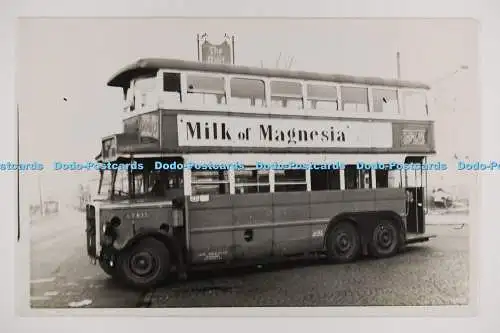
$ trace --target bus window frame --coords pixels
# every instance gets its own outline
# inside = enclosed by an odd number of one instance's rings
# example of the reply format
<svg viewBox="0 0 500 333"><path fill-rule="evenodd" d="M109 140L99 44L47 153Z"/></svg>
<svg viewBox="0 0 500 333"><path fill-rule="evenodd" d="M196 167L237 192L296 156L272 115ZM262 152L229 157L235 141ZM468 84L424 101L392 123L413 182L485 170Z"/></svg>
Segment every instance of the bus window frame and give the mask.
<svg viewBox="0 0 500 333"><path fill-rule="evenodd" d="M400 117L402 117L401 111L401 107L400 92L399 94L400 88L395 87L391 86L371 86L371 91L373 110L373 114L382 114L388 116L392 116L396 115ZM397 104L397 111L399 111L395 114L390 114L382 111L380 112L375 111L375 102L374 97L373 90L387 90L394 91L396 92Z"/></svg>
<svg viewBox="0 0 500 333"><path fill-rule="evenodd" d="M311 100L317 100L308 98L307 89L307 84L330 86L335 86L337 91L337 111L345 112L342 117L348 116L353 118L366 119L381 119L392 120L399 119L420 120L429 120L431 115L430 111L429 90L421 88L402 88L391 85L378 85L343 83L313 80L303 80L274 77L241 74L229 74L187 70L169 69L160 69L157 74L158 82L158 107L177 107L181 109L188 107L190 103L186 103L187 97L187 75L195 75L224 78L225 88L226 104L205 104L196 106L197 109L204 110L227 112L236 105L239 109L238 112L246 113L269 114L289 114L291 110L295 112L298 110L306 116L311 116L335 118L340 116L325 108L312 108L308 105ZM263 106L258 105L246 107L231 101L231 88L230 83L233 78L237 78L261 81L264 83L265 105ZM272 80L279 81L285 81L299 83L302 87L302 109L277 107L273 107L271 100L272 99L270 86ZM368 112L349 112L344 110L342 105L344 101L342 94L342 87L362 88L368 90ZM374 112L374 108L373 89L379 89L396 90L398 102L398 113L392 114L381 112ZM181 82L181 101L177 103L163 101L161 97L163 92L161 88L164 73L173 73L180 74ZM413 116L409 119L403 101L404 92L416 92L424 95L426 103L426 113L417 117ZM136 109L130 113L134 115L154 111L156 109L146 110L140 110ZM135 90L132 79L130 89Z"/></svg>
<svg viewBox="0 0 500 333"><path fill-rule="evenodd" d="M231 84L233 78L239 79L243 79L261 81L264 83L264 106L258 105L253 106L249 105L247 109L252 112L256 112L254 110L261 110L269 112L270 106L270 98L269 78L260 76L250 75L238 75L240 74L235 75L231 74L232 75L226 75L227 79L227 106L232 107L236 106L243 109L244 107L233 102Z"/></svg>
<svg viewBox="0 0 500 333"><path fill-rule="evenodd" d="M282 187L298 185L300 186L304 185L307 189L304 191L278 191L279 193L290 192L310 192L310 170L308 169L281 169L277 170L273 170L273 183L272 188L273 192L276 192L276 186L284 186ZM304 181L277 181L276 176L276 171L283 171L286 175L286 171L290 171L291 170L295 170L304 171Z"/></svg>
<svg viewBox="0 0 500 333"><path fill-rule="evenodd" d="M269 91L269 104L268 104L271 109L275 109L275 108L287 110L303 110L305 109L304 80L292 79L276 77L274 78L268 78L266 85L269 86L265 89ZM299 84L301 93L300 95L288 94L273 94L271 88L271 84L273 81L280 82L287 82ZM272 105L273 97L299 100L300 106L302 107L296 108L280 106L278 107Z"/></svg>
<svg viewBox="0 0 500 333"><path fill-rule="evenodd" d="M180 106L186 103L183 102L186 101L185 88L186 83L184 75L185 71L173 69L160 69L158 72L157 77L159 89L158 90L158 96L157 105L160 107ZM180 98L178 102L174 102L169 100L167 101L163 99L167 92L163 91L163 77L165 73L179 74L180 78Z"/></svg>
<svg viewBox="0 0 500 333"><path fill-rule="evenodd" d="M256 187L268 187L270 191L258 192L253 193L271 193L272 184L271 179L271 170L267 169L259 169L255 166L245 165L243 169L232 170L233 176L229 179L232 180L233 184L232 188L234 188L234 192L231 192L231 194L252 194L250 193L240 193L236 190L239 188ZM236 173L240 171L257 171L257 182L244 182L238 183L236 180ZM260 183L258 180L259 179L258 174L259 171L267 172L268 181Z"/></svg>
<svg viewBox="0 0 500 333"><path fill-rule="evenodd" d="M189 185L191 188L189 192L191 196L195 191L193 191L193 190L195 186L199 185L203 186L204 185L227 185L228 189L226 193L218 193L214 195L223 195L234 194L232 193L231 192L231 181L230 170L203 170L199 169L201 170L190 170L190 178ZM215 171L220 173L221 172L225 173L225 176L226 180L220 180L212 182L210 181L198 181L194 182L193 179L193 173L200 172L213 172ZM186 182L184 179L183 185L184 183L184 187L186 186ZM199 196L200 193L195 194ZM201 194L205 194L207 193L203 193ZM210 194L213 195L215 194Z"/></svg>
<svg viewBox="0 0 500 333"><path fill-rule="evenodd" d="M183 71L181 74L181 81L184 81L184 87L181 83L181 88L184 97L183 100L186 101L183 105L194 105L198 104L189 101L189 89L187 79L190 75L193 76L202 76L216 78L222 78L224 85L224 90L223 90L225 102L221 103L222 104L202 103L203 107L209 107L211 110L214 106L217 107L227 107L229 104L228 79L227 75L209 72L193 71ZM200 89L201 90L195 89L193 93L201 94L205 94L216 95L216 91L212 90L212 91Z"/></svg>
<svg viewBox="0 0 500 333"><path fill-rule="evenodd" d="M311 80L303 80L303 93L305 97L304 105L305 110L309 111L313 111L315 114L319 112L326 112L331 115L332 111L324 108L313 108L308 106L308 102L313 100L320 101L327 101L334 102L334 100L330 100L310 99L307 91L307 87L309 84L313 85L326 86L330 87L334 86L336 89L337 98L335 102L336 102L337 106L335 112L341 111L342 100L341 93L340 84L335 82L330 82Z"/></svg>
<svg viewBox="0 0 500 333"><path fill-rule="evenodd" d="M130 110L130 106L129 106L127 101L125 100L126 107L123 110L134 113L134 115L139 114L151 112L155 111L157 109L159 101L160 93L163 89L162 88L163 84L159 82L159 75L160 69L156 74L151 76L145 75L135 77L130 81L130 85L129 90L132 90L132 105L134 106L134 110ZM138 100L138 90L136 85L138 80L144 79L151 78L154 83L155 87L150 91L145 93L148 95L147 100L150 103L147 103L142 106L139 102L142 98Z"/></svg>
<svg viewBox="0 0 500 333"><path fill-rule="evenodd" d="M371 119L375 113L374 111L373 113L373 99L372 92L371 88L374 87L371 85L363 84L341 83L339 86L340 93L342 94L342 87L351 88L360 88L367 89L367 111L365 112L350 112L345 110L344 107L344 101L343 97L340 101L340 107L339 111L343 112L345 114L352 115L350 114L355 114L370 115L366 117L368 117Z"/></svg>
<svg viewBox="0 0 500 333"><path fill-rule="evenodd" d="M400 103L402 112L401 116L406 120L430 120L429 101L429 91L424 89L404 88L399 88L402 103ZM406 108L406 104L404 100L405 96L405 92L410 92L423 94L425 98L425 112L419 115L413 114L408 114ZM399 99L399 94L398 97Z"/></svg>

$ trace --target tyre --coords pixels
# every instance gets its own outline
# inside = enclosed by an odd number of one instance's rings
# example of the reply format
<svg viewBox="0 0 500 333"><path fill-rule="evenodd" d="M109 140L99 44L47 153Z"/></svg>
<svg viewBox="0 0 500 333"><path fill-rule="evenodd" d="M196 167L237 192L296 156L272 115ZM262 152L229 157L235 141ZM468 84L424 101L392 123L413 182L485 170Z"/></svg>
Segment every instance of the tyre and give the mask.
<svg viewBox="0 0 500 333"><path fill-rule="evenodd" d="M327 249L328 258L331 262L338 263L346 263L354 261L358 258L361 248L361 243L359 234L356 227L351 222L339 222L332 227L328 233L326 241L327 241L326 247Z"/></svg>
<svg viewBox="0 0 500 333"><path fill-rule="evenodd" d="M375 227L372 233L371 240L369 244L369 248L370 254L376 258L383 258L390 257L394 255L399 251L401 244L402 240L401 233L400 229L394 221L390 220L380 220Z"/></svg>
<svg viewBox="0 0 500 333"><path fill-rule="evenodd" d="M126 250L119 256L117 269L119 270L120 279L127 285L139 289L147 289L155 287L166 279L170 271L171 263L169 250L165 244L153 238L145 238Z"/></svg>

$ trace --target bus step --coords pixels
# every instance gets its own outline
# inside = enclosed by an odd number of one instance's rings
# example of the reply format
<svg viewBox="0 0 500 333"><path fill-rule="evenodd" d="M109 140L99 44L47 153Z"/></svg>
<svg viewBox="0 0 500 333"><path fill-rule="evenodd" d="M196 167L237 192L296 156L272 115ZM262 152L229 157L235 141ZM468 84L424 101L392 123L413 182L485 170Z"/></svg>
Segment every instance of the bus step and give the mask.
<svg viewBox="0 0 500 333"><path fill-rule="evenodd" d="M407 235L406 244L412 244L416 243L429 241L432 238L436 238L436 235L424 234L412 233L408 233Z"/></svg>

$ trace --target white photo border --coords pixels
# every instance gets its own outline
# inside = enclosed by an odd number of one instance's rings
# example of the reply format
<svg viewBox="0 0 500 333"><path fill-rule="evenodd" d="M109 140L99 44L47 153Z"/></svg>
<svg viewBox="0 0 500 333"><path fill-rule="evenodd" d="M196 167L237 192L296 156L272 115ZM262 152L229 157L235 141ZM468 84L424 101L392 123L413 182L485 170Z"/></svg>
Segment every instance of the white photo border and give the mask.
<svg viewBox="0 0 500 333"><path fill-rule="evenodd" d="M500 51L496 45L499 31L494 2L457 0L441 1L346 1L342 2L330 0L304 2L255 0L251 2L223 1L152 1L136 2L120 0L98 1L47 1L7 1L1 13L7 18L1 30L10 44L1 49L0 65L5 67L1 90L4 96L4 121L2 155L3 160L15 161L15 81L15 65L16 17L23 16L69 17L95 16L120 17L144 16L197 17L218 16L230 17L239 16L295 17L418 17L422 18L439 17L472 17L480 20L481 28L479 56L480 60L481 100L482 134L482 160L498 160L499 154L495 151L496 141L496 120L499 103L495 98L498 94L496 90L499 67L498 62ZM500 261L493 250L499 225L495 219L494 207L495 189L500 188L500 177L493 174L481 174L482 192L479 198L480 213L477 218L481 226L479 230L471 231L471 258L481 259L481 264L471 268L471 281L478 281L477 277L481 277L481 300L478 317L452 319L448 318L372 318L364 320L357 318L335 318L335 323L330 323L335 330L373 330L379 327L385 332L400 331L402 326L407 333L432 328L443 330L468 331L475 330L494 331L500 321L497 311L500 307L498 282ZM65 316L121 316L116 319L95 318L87 323L89 329L96 331L145 329L147 323L123 316L202 316L226 316L355 316L455 316L474 315L469 311L462 312L456 307L440 307L381 307L332 309L318 308L296 309L283 308L277 309L197 309L195 314L185 313L191 309L82 309L60 310L31 310L29 315L42 316L52 315ZM75 327L83 327L83 318L73 318L72 323L66 318L19 318L21 308L25 309L25 304L17 303L22 294L29 300L29 279L21 280L19 276L29 277L29 248L24 241L12 247L13 251L2 251L5 256L2 289L2 316L10 316L9 320L2 320L4 327L11 331L42 330L67 331ZM14 173L0 174L1 184L7 194L0 204L4 219L1 244L15 244L16 226L16 182ZM213 318L212 322L218 331L225 328L242 331L256 329L250 325L238 323L233 328L230 323L237 318L217 319ZM168 330L175 323L180 323L179 329L185 329L194 323L201 329L207 329L206 323L196 320L165 319L155 318L150 324L162 325L157 320L168 320ZM289 328L305 330L309 328L308 321L288 318ZM327 318L314 318L315 327L328 327ZM27 239L29 230L22 229L23 239ZM267 318L266 329L272 329ZM469 287L473 290L477 283L471 283ZM471 296L471 305L476 300Z"/></svg>

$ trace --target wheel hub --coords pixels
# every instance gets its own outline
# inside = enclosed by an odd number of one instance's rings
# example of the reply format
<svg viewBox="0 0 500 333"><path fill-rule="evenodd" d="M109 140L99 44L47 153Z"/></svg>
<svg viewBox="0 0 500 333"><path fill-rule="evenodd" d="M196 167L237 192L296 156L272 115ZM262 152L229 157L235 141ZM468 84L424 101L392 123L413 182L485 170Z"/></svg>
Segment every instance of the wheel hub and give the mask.
<svg viewBox="0 0 500 333"><path fill-rule="evenodd" d="M351 241L347 234L346 233L342 233L340 234L339 234L336 240L336 244L338 249L342 252L348 251L351 246Z"/></svg>
<svg viewBox="0 0 500 333"><path fill-rule="evenodd" d="M388 248L392 246L394 239L394 230L391 228L385 228L384 226L380 226L377 231L376 235L377 235L376 239L379 246L383 248Z"/></svg>
<svg viewBox="0 0 500 333"><path fill-rule="evenodd" d="M154 269L155 265L155 261L153 257L150 253L145 252L141 252L133 256L130 261L130 268L133 273L137 275L142 276L150 274Z"/></svg>

